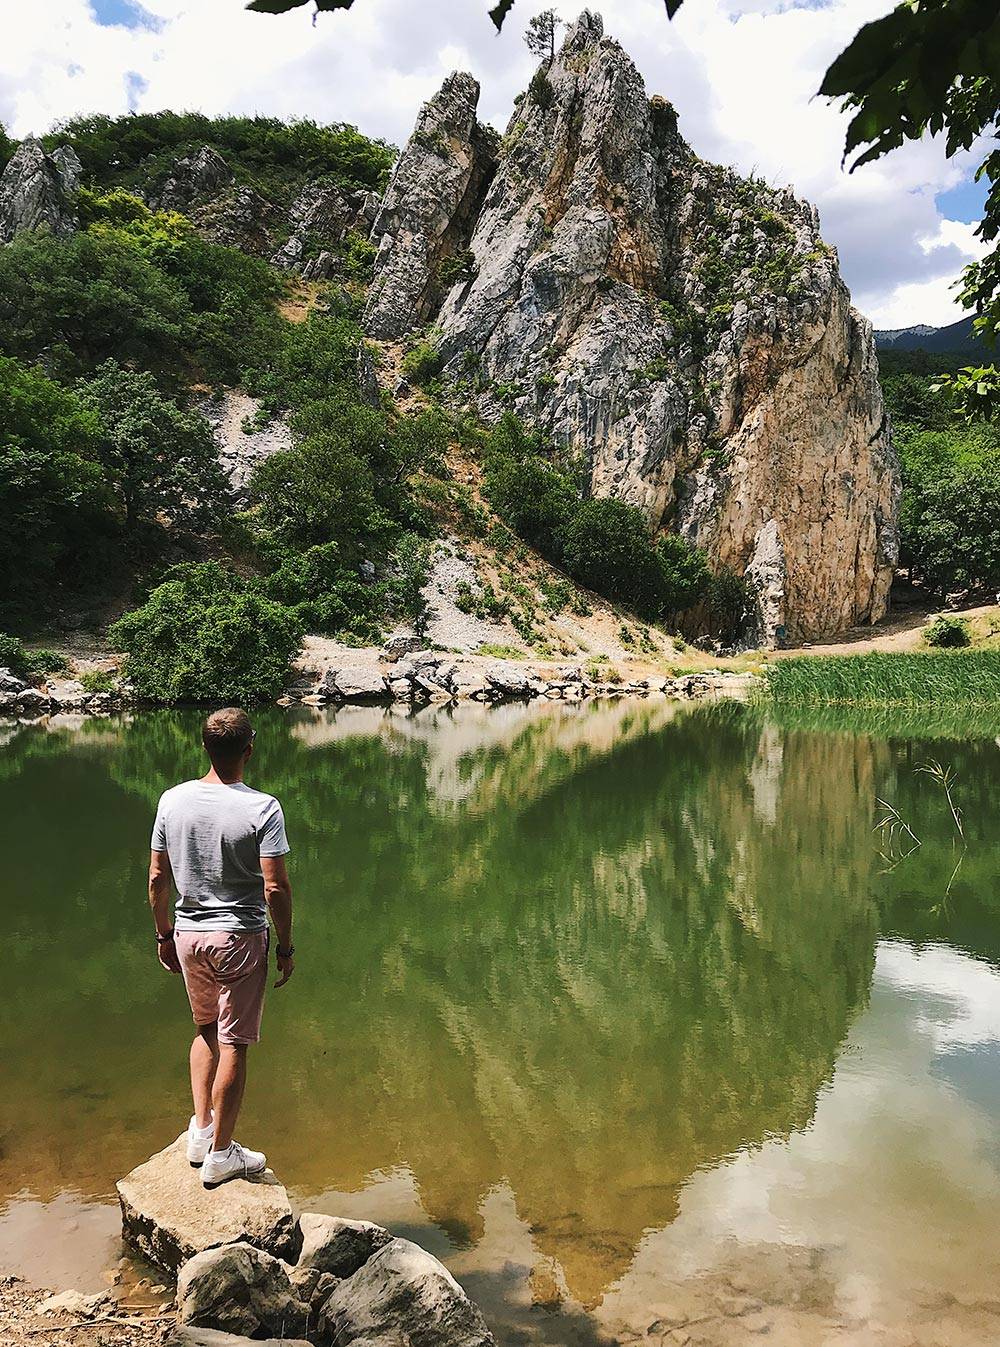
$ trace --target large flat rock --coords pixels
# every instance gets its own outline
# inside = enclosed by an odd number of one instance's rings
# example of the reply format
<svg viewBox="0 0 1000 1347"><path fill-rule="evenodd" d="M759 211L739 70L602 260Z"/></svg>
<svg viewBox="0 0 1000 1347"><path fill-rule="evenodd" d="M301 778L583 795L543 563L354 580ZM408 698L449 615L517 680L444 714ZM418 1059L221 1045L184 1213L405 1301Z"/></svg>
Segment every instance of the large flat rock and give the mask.
<svg viewBox="0 0 1000 1347"><path fill-rule="evenodd" d="M138 1167L116 1184L122 1211L123 1239L149 1261L173 1274L183 1262L207 1248L243 1241L280 1258L295 1259L302 1239L286 1191L269 1170L258 1181L233 1180L212 1191L204 1189L199 1170L191 1167L185 1155L185 1135Z"/></svg>

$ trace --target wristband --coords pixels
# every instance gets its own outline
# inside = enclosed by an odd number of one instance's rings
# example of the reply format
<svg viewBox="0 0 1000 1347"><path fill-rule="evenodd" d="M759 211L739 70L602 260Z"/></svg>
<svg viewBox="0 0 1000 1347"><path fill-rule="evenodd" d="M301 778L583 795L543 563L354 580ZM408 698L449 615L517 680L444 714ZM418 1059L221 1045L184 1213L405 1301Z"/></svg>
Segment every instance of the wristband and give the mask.
<svg viewBox="0 0 1000 1347"><path fill-rule="evenodd" d="M163 944L168 943L174 939L174 930L172 927L169 931L163 934L157 933L155 937L158 944Z"/></svg>
<svg viewBox="0 0 1000 1347"><path fill-rule="evenodd" d="M283 949L278 945L276 949L277 957L285 959L286 958L291 958L295 952L294 944L289 946L287 950Z"/></svg>

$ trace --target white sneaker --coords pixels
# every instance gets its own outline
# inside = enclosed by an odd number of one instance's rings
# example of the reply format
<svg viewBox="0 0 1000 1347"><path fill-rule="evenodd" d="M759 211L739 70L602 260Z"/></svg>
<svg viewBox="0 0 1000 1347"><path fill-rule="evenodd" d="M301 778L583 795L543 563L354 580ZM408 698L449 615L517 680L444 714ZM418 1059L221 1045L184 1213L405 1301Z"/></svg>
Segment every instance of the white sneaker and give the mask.
<svg viewBox="0 0 1000 1347"><path fill-rule="evenodd" d="M262 1153L246 1149L234 1140L224 1152L209 1151L202 1166L202 1176L203 1186L208 1189L213 1189L230 1180L237 1178L255 1178L266 1170L266 1156Z"/></svg>
<svg viewBox="0 0 1000 1347"><path fill-rule="evenodd" d="M205 1130L197 1127L196 1119L193 1115L190 1120L187 1136L187 1158L192 1167L199 1168L212 1148L213 1132L214 1126L211 1122Z"/></svg>

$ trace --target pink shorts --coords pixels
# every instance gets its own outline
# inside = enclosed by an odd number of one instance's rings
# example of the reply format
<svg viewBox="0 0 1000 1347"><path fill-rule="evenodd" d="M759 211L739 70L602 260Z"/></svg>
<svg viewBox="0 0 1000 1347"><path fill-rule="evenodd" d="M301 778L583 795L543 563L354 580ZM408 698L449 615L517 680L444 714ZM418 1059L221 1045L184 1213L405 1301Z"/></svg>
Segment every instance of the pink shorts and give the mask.
<svg viewBox="0 0 1000 1347"><path fill-rule="evenodd" d="M219 1043L247 1044L259 1041L264 998L268 969L268 930L256 932L212 931L178 931L175 936L175 945L195 1023L201 1026L217 1023Z"/></svg>

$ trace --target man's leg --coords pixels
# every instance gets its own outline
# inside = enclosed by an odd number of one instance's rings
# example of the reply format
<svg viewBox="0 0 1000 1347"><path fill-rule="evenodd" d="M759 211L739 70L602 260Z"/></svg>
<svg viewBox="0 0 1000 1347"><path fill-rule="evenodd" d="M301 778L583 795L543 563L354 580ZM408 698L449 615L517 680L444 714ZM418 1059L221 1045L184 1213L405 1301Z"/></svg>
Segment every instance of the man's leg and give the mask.
<svg viewBox="0 0 1000 1347"><path fill-rule="evenodd" d="M214 1134L213 1147L216 1152L224 1151L232 1141L245 1089L247 1043L219 1043L218 1048L218 1065L215 1073L212 1094L212 1104L214 1111Z"/></svg>
<svg viewBox="0 0 1000 1347"><path fill-rule="evenodd" d="M190 1050L190 1072L195 1121L198 1128L205 1130L212 1122L211 1114L214 1083L219 1062L219 1046L217 1038L217 1022L199 1025Z"/></svg>

